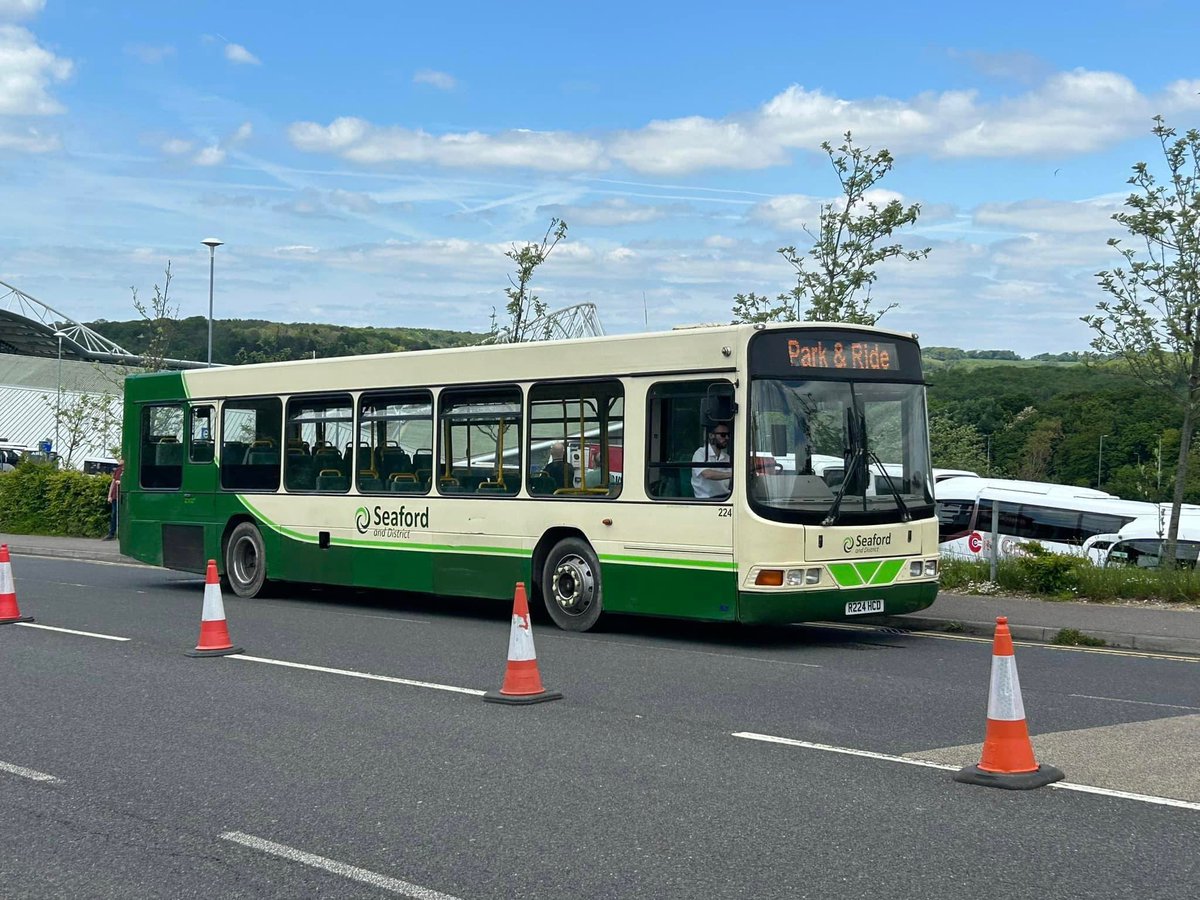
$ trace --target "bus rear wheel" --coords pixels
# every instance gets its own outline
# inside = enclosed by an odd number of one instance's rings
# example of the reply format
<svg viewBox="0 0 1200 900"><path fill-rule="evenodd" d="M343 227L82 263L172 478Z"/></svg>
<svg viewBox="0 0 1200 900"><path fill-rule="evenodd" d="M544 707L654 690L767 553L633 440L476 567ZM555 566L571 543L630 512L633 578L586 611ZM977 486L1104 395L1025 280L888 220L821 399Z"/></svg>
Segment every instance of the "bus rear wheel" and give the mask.
<svg viewBox="0 0 1200 900"><path fill-rule="evenodd" d="M261 593L266 582L266 560L264 543L256 525L250 522L241 522L232 532L225 548L225 574L230 587L238 597L252 598Z"/></svg>
<svg viewBox="0 0 1200 900"><path fill-rule="evenodd" d="M541 574L542 595L550 617L562 630L583 632L594 626L602 611L602 593L599 561L587 542L577 538L567 538L558 542L549 553Z"/></svg>

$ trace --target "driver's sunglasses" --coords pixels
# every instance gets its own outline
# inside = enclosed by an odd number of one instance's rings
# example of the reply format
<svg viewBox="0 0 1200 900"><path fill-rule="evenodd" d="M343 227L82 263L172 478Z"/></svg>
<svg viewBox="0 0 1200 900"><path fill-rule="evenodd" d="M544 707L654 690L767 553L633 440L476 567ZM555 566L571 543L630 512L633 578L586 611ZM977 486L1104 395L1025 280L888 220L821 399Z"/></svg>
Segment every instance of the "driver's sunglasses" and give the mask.
<svg viewBox="0 0 1200 900"><path fill-rule="evenodd" d="M719 437L729 437L729 432L713 431L714 436Z"/></svg>

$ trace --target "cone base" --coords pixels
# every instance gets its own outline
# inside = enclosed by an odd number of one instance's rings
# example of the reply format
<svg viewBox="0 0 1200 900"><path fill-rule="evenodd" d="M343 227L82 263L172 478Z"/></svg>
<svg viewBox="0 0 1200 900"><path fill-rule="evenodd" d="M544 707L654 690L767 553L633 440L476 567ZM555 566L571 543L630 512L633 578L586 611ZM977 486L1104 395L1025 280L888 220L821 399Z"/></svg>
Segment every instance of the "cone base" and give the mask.
<svg viewBox="0 0 1200 900"><path fill-rule="evenodd" d="M0 618L0 625L7 624L12 624L24 622L30 622L34 621L34 617L30 616L18 616L12 617Z"/></svg>
<svg viewBox="0 0 1200 900"><path fill-rule="evenodd" d="M966 766L954 774L953 778L956 782L993 787L1010 790L1025 790L1038 788L1062 780L1066 773L1055 767L1042 764L1034 771L1019 773L1008 773L994 772L980 769L978 765Z"/></svg>
<svg viewBox="0 0 1200 900"><path fill-rule="evenodd" d="M553 691L543 691L539 693L522 695L512 694L506 694L501 691L489 691L483 695L483 700L488 702L520 705L524 705L559 699L563 696L561 692Z"/></svg>
<svg viewBox="0 0 1200 900"><path fill-rule="evenodd" d="M211 657L224 656L243 653L243 648L237 647L230 647L222 649L211 649L203 650L198 648L193 650L185 651L185 655L192 657Z"/></svg>

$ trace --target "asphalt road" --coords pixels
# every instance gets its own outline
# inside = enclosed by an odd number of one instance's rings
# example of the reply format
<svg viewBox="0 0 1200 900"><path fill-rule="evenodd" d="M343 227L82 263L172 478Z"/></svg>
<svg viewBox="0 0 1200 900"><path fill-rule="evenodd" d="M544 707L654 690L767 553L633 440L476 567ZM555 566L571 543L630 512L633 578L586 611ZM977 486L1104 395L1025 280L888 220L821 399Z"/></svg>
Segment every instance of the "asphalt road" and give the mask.
<svg viewBox="0 0 1200 900"><path fill-rule="evenodd" d="M565 634L534 620L541 678L565 699L523 708L484 703L478 693L501 686L508 643L509 610L468 600L302 589L264 601L224 597L231 635L247 658L190 659L199 631L202 579L143 567L21 557L13 563L22 612L53 628L0 625L0 892L6 897L357 897L544 898L1195 897L1200 866L1200 660L1020 645L1016 656L1037 757L1066 770L1069 786L1016 793L954 783L947 769L906 764L905 758L955 767L978 761L987 705L989 642L818 626L751 629L616 617L588 635ZM826 745L834 750L748 738L747 733Z"/></svg>

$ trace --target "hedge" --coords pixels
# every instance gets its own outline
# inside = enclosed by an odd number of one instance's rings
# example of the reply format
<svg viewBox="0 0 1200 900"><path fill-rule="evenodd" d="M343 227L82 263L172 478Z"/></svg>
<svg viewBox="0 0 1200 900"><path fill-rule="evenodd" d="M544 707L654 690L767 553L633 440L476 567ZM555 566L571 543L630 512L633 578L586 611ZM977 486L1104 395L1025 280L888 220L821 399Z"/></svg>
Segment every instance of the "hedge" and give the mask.
<svg viewBox="0 0 1200 900"><path fill-rule="evenodd" d="M106 498L112 478L107 475L87 475L74 470L59 470L49 465L25 462L8 472L0 473L0 532L15 534L36 534L87 537L100 537L107 534L109 522L109 505Z"/></svg>

